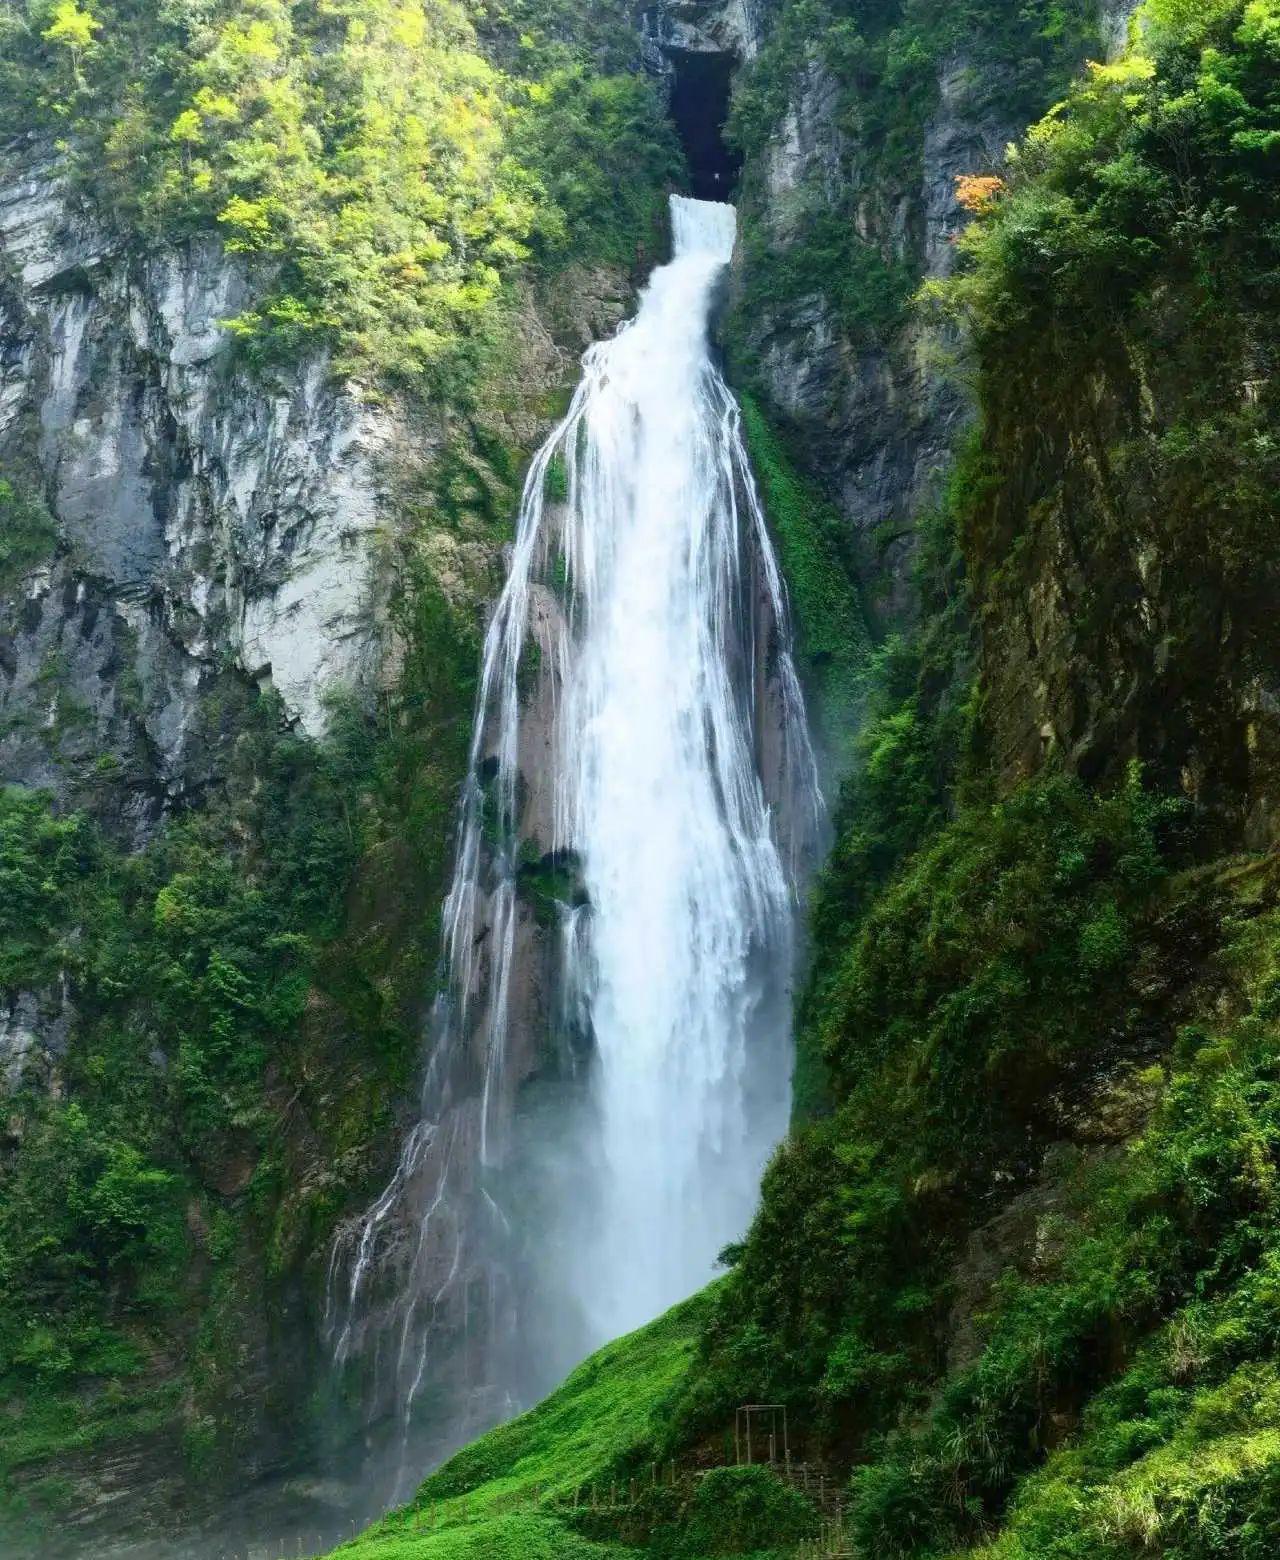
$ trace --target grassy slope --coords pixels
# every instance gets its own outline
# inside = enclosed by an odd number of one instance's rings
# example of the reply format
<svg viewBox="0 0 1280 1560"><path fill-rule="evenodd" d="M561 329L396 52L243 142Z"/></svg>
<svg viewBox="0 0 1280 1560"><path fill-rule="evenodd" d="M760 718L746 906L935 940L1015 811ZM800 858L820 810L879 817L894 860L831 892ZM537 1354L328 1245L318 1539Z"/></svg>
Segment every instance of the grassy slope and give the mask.
<svg viewBox="0 0 1280 1560"><path fill-rule="evenodd" d="M632 1335L610 1344L579 1366L559 1389L531 1412L493 1431L463 1451L425 1482L413 1502L335 1553L367 1560L492 1560L603 1556L623 1551L582 1538L560 1520L554 1508L571 1499L576 1488L607 1479L610 1471L651 1443L658 1431L658 1412L686 1372L707 1304L699 1295Z"/></svg>

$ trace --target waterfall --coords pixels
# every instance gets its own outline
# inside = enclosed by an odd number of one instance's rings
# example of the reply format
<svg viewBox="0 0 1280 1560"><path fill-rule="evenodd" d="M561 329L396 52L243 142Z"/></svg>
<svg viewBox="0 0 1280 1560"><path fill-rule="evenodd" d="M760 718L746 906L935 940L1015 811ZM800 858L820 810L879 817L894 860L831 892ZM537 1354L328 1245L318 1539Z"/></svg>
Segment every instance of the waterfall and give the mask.
<svg viewBox="0 0 1280 1560"><path fill-rule="evenodd" d="M711 356L708 318L736 236L733 207L673 196L674 259L654 272L633 321L588 351L572 405L530 466L506 581L487 633L453 884L445 908L442 991L433 1008L420 1110L390 1185L333 1245L326 1324L338 1364L361 1360L370 1410L397 1420L406 1480L422 1472L408 1450L416 1419L433 1423L413 1457L441 1452L509 1412L594 1346L652 1317L711 1277L718 1251L747 1227L765 1160L785 1129L789 1105L789 1010L795 892L820 830L821 802L790 645L785 597L740 433L738 409Z"/></svg>

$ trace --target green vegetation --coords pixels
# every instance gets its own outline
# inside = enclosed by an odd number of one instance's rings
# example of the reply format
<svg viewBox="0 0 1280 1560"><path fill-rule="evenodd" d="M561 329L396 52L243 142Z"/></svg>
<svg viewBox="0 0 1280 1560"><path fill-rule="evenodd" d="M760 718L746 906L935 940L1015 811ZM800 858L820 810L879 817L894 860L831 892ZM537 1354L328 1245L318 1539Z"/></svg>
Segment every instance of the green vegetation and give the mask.
<svg viewBox="0 0 1280 1560"><path fill-rule="evenodd" d="M944 305L972 327L981 415L938 514L922 523L920 627L869 651L849 634L839 548L754 405L745 412L812 672L853 665L863 727L837 817L837 847L813 899L811 973L800 1007L799 1123L767 1172L760 1214L705 1303L697 1345L622 1471L674 1457L676 1485L578 1523L546 1552L572 1554L581 1537L652 1556L707 1556L749 1542L764 1552L804 1554L805 1519L769 1475L714 1467L738 1403L787 1403L795 1450L840 1470L854 1552L878 1557L1263 1559L1280 1543L1277 1190L1280 1180L1280 887L1273 856L1235 856L1265 754L1231 757L1198 792L1180 766L1187 731L1210 727L1243 678L1274 682L1274 387L1280 47L1274 0L1192 6L1152 0L1139 55L1090 72L1030 135L1003 183L987 191ZM1073 576L1091 578L1057 640L1040 635L1043 704L1099 696L1095 745L1009 757L1010 708L1028 668L1012 630ZM784 58L785 24L738 105L744 138L775 122L794 68L831 8L796 6L793 58ZM1109 662L1140 599L1163 637L1157 665ZM1129 737L1109 691L1120 684L1180 712ZM1032 7L1020 15L1045 63L1082 22ZM904 41L902 15L862 10L860 30L883 41L877 71ZM894 54L904 116L914 115L909 51ZM885 131L866 150L891 161L913 138ZM916 60L923 95L941 57L931 38ZM991 17L957 13L981 46Z"/></svg>
<svg viewBox="0 0 1280 1560"><path fill-rule="evenodd" d="M209 1496L264 1406L241 1398L235 1363L240 1338L268 1325L270 1297L323 1247L335 1215L364 1184L369 1135L389 1132L392 1101L412 1082L419 1046L409 1015L434 958L456 778L464 765L478 646L474 628L423 575L398 604L407 657L400 691L374 716L337 704L322 744L289 733L272 696L252 697L231 674L203 718L238 732L223 796L168 825L141 854L126 854L86 814L55 816L46 797L12 790L0 793L0 977L7 992L30 991L56 1013L69 996L76 1020L54 1091L35 1074L10 1102L8 1150L0 1161L0 1467L3 1520L16 1535L35 1534L47 1501L26 1470L46 1458L152 1427L183 1436L187 1463ZM282 1132L283 1103L302 1114L325 1175L302 1175L296 1133ZM295 1419L291 1431L299 1445L312 1430Z"/></svg>
<svg viewBox="0 0 1280 1560"><path fill-rule="evenodd" d="M850 176L810 181L786 197L785 225L774 210L766 226L749 183L744 211L745 286L730 328L743 362L751 328L771 302L823 295L849 340L862 347L885 346L908 317L908 303L919 281L924 218L920 203L922 148L944 68L964 67L960 85L976 110L995 101L1012 123L1025 123L1061 93L1086 53L1098 52L1096 8L1082 0L1036 0L1015 5L995 0L874 0L788 0L779 10L764 46L736 91L728 133L748 153L760 152L782 122L805 70L824 69L836 96L832 129L841 139ZM785 226L785 241L771 230Z"/></svg>
<svg viewBox="0 0 1280 1560"><path fill-rule="evenodd" d="M1020 1469L1039 1460L1045 1449L1042 1404L1087 1390L1108 1376L1108 1350L1126 1357L1126 1366L1088 1403L1076 1439L1022 1487L1005 1532L984 1555L1013 1557L1133 1554L1135 1546L1175 1557L1262 1556L1274 1548L1280 1515L1275 1498L1280 1461L1276 1357L1276 1164L1280 1141L1280 1049L1268 998L1240 1024L1221 1032L1185 1031L1169 1064L1142 1080L1160 1091L1160 1105L1122 1163L1080 1164L1068 1178L1070 1197L1048 1235L1059 1245L1038 1284L1008 1278L994 1298L983 1354L953 1382L925 1436L912 1447L892 1445L885 1465L859 1491L866 1537L905 1496L922 1509L931 1503L958 1536L972 1534ZM1275 989L1274 912L1260 931L1267 946L1260 984Z"/></svg>
<svg viewBox="0 0 1280 1560"><path fill-rule="evenodd" d="M26 574L52 557L57 545L56 527L44 504L0 475L0 589L11 591Z"/></svg>
<svg viewBox="0 0 1280 1560"><path fill-rule="evenodd" d="M412 1503L334 1553L355 1560L462 1560L534 1556L558 1560L621 1560L642 1551L664 1560L709 1560L712 1556L745 1555L772 1560L813 1535L819 1526L814 1505L763 1467L712 1467L695 1478L655 1459L665 1432L661 1417L672 1392L688 1371L699 1329L712 1298L704 1293L590 1358L535 1410L481 1438L425 1481Z"/></svg>
<svg viewBox="0 0 1280 1560"><path fill-rule="evenodd" d="M532 295L575 297L574 269L629 267L660 231L680 152L649 79L635 71L636 36L625 4L531 5L524 0L201 0L29 0L0 9L0 135L18 155L54 153L76 201L125 235L128 253L211 234L244 258L256 300L229 324L243 365L275 377L301 352L319 351L372 395L398 392L434 454L419 472L398 471L379 566L394 578L388 627L398 676L370 709L338 701L322 743L292 732L277 702L226 667L202 695L193 742L210 756L209 787L185 799L142 849L113 814L146 810L127 759L70 752L62 739L90 713L68 695L62 646L40 671L51 714L38 736L65 777L65 805L16 791L0 796L0 994L67 1028L65 1054L17 1061L0 1166L0 1545L53 1553L50 1517L70 1495L60 1469L80 1452L146 1435L194 1508L209 1500L274 1436L304 1460L334 1407L307 1401L313 1340L278 1335L309 1297L335 1220L368 1192L397 1133L393 1117L419 1066L420 1005L432 982L457 785L463 771L479 649L475 601L493 588L487 570L511 522L538 404L512 369ZM58 532L36 496L11 471L0 485L0 586L9 591L59 548ZM543 916L573 884L563 864L525 883ZM243 1364L265 1351L290 1363L264 1396ZM128 664L114 675L126 711L140 674Z"/></svg>
<svg viewBox="0 0 1280 1560"><path fill-rule="evenodd" d="M526 843L522 849L517 876L517 892L532 906L537 924L546 927L557 925L564 908L587 904L586 892L582 882L580 859L573 851L564 850L540 857Z"/></svg>
<svg viewBox="0 0 1280 1560"><path fill-rule="evenodd" d="M1076 716L1077 734L1099 747L1088 759L1096 773L1125 742L1148 757L1168 785L1189 767L1206 775L1201 798L1224 812L1243 807L1259 761L1234 710L1251 677L1272 678L1280 662L1272 606L1280 579L1273 541L1280 458L1280 392L1274 372L1274 321L1280 300L1280 191L1275 168L1280 135L1280 24L1274 3L1216 4L1196 9L1156 1L1143 12L1141 49L1115 65L1091 68L1062 105L1032 129L962 246L968 266L944 292L946 307L972 330L984 418L983 453L993 478L987 500L969 514L963 538L977 609L989 618L988 687L997 746L1015 740L997 711L1021 716L1031 648L1013 610L1054 548L1083 543L1078 569L1061 571L1062 595L1036 633L1053 641L1080 683L1111 689L1136 676L1145 692L1121 713L1089 708ZM1112 635L1111 625L1140 615L1152 610L1148 636ZM1229 602L1231 630L1225 641L1204 603ZM1158 680L1140 670L1163 639L1165 664ZM1159 558L1159 588L1144 577L1149 558Z"/></svg>
<svg viewBox="0 0 1280 1560"><path fill-rule="evenodd" d="M770 426L754 397L744 393L741 399L743 434L789 593L795 621L798 668L812 703L820 739L833 768L843 769L842 751L847 742L868 650L868 632L849 563L843 555L842 525L834 509L798 470L778 433Z"/></svg>
<svg viewBox="0 0 1280 1560"><path fill-rule="evenodd" d="M813 1447L851 1467L847 1528L860 1553L892 1555L1262 1555L1274 1546L1277 1467L1271 1272L1277 1162L1274 874L1264 865L1197 867L1221 824L1145 788L1136 771L1093 790L1051 772L997 800L990 745L1004 715L986 702L1008 668L998 639L1046 568L1035 541L1048 482L1080 537L1080 488L1057 451L1084 447L1112 478L1106 501L1149 482L1139 536L1161 565L1160 606L1202 652L1206 686L1224 660L1197 638L1208 589L1250 635L1246 664L1270 666L1274 639L1252 615L1258 576L1271 581L1261 517L1274 487L1271 389L1242 366L1263 359L1274 286L1275 169L1256 160L1277 121L1273 7L1255 3L1184 15L1154 5L1143 59L1094 71L1031 137L965 247L971 266L946 293L975 329L982 417L922 560L925 627L874 657L859 761L839 811L837 848L814 901L812 975L801 1005L799 1107L808 1116L767 1172L762 1210L717 1296L698 1361L677 1398L673 1447L713 1436L736 1401L787 1401ZM1137 354L1153 414L1127 445L1099 443L1098 419L1131 393L1124 377ZM1109 542L1136 514L1099 500L1089 543L1094 577L1111 580ZM980 681L967 695L970 638L959 586L964 574L979 581ZM1117 600L1101 592L1074 630L1083 646L1105 646ZM1212 696L1197 684L1195 718L1213 719ZM1055 445L1046 430L1059 417L1073 430Z"/></svg>
<svg viewBox="0 0 1280 1560"><path fill-rule="evenodd" d="M1176 813L1147 796L1135 778L1120 796L1098 802L1067 781L1047 781L992 807L968 809L902 870L867 908L855 933L830 960L805 1004L802 1044L821 1050L832 1095L832 1113L796 1131L767 1173L763 1210L722 1291L706 1337L703 1368L681 1411L688 1428L713 1427L738 1400L786 1401L805 1411L814 1434L864 1437L929 1381L945 1326L955 1231L968 1228L993 1183L1026 1175L1030 1146L1054 1130L1055 1101L1101 1062L1078 1018L1087 1011L1118 1052L1139 1016L1129 984L1144 921L1163 875Z"/></svg>
<svg viewBox="0 0 1280 1560"><path fill-rule="evenodd" d="M548 501L554 503L564 503L568 497L568 472L564 454L557 451L548 462L545 479L545 496Z"/></svg>
<svg viewBox="0 0 1280 1560"><path fill-rule="evenodd" d="M498 349L505 286L533 256L546 263L630 255L658 218L664 182L678 171L678 153L647 80L628 73L599 74L589 48L616 39L624 18L605 6L586 48L522 33L505 72L483 54L469 10L455 0L335 0L305 7L286 0L221 0L211 5L95 0L89 5L33 0L0 15L0 136L41 128L58 137L80 187L143 238L209 230L255 261L266 287L261 301L231 324L257 358L272 358L310 344L337 348L339 368L437 385L448 358L457 395L457 359ZM493 5L482 19L499 38L516 17Z"/></svg>
<svg viewBox="0 0 1280 1560"><path fill-rule="evenodd" d="M626 1480L644 1465L660 1429L657 1414L687 1365L707 1300L698 1296L632 1336L610 1345L581 1365L559 1389L533 1411L481 1438L425 1481L412 1503L336 1553L358 1560L451 1560L457 1558L551 1556L580 1560L626 1553L612 1544L597 1542L574 1531L573 1495L596 1485L603 1500L605 1487Z"/></svg>
<svg viewBox="0 0 1280 1560"><path fill-rule="evenodd" d="M906 321L909 302L918 285L919 273L910 261L893 254L886 256L876 245L859 237L847 216L831 211L824 200L814 195L800 223L798 238L784 247L775 247L758 223L748 222L745 231L743 260L746 282L733 333L741 348L741 335L757 309L768 300L799 300L822 294L829 302L835 319L850 339L867 346L882 344Z"/></svg>
<svg viewBox="0 0 1280 1560"><path fill-rule="evenodd" d="M1223 0L1192 11L1175 0L1151 0L1142 13L1141 47L1110 67L1093 64L1063 102L1030 131L1011 162L1008 184L962 241L971 265L950 293L976 328L984 361L992 361L1013 345L1028 349L1050 325L1056 339L1039 347L1044 357L1107 352L1097 333L1102 323L1156 326L1151 288L1159 282L1199 292L1201 307L1238 334L1240 314L1268 306L1274 295L1276 181L1272 164L1280 112L1280 90L1275 77L1277 17L1267 0L1245 4ZM1185 395L1194 399L1198 387L1186 384Z"/></svg>

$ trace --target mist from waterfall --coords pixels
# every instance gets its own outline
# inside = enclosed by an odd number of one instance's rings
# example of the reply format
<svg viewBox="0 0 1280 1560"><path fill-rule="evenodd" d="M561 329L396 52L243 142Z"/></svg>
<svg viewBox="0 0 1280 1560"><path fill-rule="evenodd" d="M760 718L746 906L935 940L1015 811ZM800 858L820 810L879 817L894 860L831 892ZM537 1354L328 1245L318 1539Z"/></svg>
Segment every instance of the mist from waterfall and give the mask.
<svg viewBox="0 0 1280 1560"><path fill-rule="evenodd" d="M362 1366L370 1408L400 1425L401 1494L423 1471L414 1420L435 1417L439 1451L512 1411L595 1346L647 1320L708 1280L720 1249L746 1230L766 1158L785 1130L789 1106L790 992L797 883L820 830L821 802L790 645L785 597L741 438L738 409L711 357L708 319L736 234L733 207L673 196L674 259L654 272L633 321L589 351L570 410L532 462L504 588L487 633L455 874L445 910L444 981L433 1011L421 1110L390 1186L333 1246L327 1322L337 1362Z"/></svg>

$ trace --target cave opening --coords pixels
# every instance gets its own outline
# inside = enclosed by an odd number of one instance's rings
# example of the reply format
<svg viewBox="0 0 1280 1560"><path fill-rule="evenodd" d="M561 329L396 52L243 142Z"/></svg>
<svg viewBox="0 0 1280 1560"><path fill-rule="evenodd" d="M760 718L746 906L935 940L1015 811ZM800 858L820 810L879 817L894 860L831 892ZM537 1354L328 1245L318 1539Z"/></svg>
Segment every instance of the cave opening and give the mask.
<svg viewBox="0 0 1280 1560"><path fill-rule="evenodd" d="M689 170L690 193L699 200L732 201L743 158L725 142L724 130L728 115L732 76L736 60L729 52L666 50L673 72L670 111L684 149Z"/></svg>

